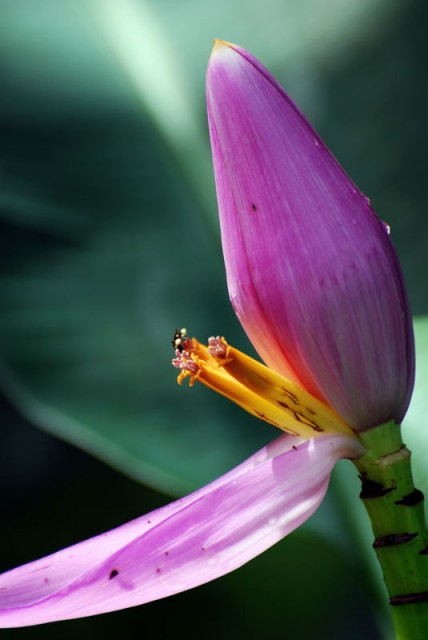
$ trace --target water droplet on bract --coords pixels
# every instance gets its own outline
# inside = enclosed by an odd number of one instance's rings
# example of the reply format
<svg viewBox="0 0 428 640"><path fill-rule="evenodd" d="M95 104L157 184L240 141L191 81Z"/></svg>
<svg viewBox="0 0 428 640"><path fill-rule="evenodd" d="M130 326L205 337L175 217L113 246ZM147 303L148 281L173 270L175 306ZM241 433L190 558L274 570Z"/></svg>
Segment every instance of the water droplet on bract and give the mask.
<svg viewBox="0 0 428 640"><path fill-rule="evenodd" d="M370 206L371 206L371 201L369 197L368 196L364 196L364 199L367 205Z"/></svg>
<svg viewBox="0 0 428 640"><path fill-rule="evenodd" d="M382 220L380 220L382 226L385 232L389 235L390 235L391 229L390 225L386 222Z"/></svg>

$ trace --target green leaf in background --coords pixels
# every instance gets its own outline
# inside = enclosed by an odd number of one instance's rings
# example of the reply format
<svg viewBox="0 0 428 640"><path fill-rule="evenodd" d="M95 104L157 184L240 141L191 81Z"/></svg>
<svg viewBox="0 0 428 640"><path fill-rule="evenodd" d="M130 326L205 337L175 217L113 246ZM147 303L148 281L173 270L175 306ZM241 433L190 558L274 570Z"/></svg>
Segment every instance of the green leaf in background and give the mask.
<svg viewBox="0 0 428 640"><path fill-rule="evenodd" d="M247 444L243 444L237 428L233 433L234 410L201 388L178 388L171 360L173 353L171 341L175 326L187 325L198 334L216 333L233 320L226 295L219 248L214 245L174 177L159 143L128 115L126 119L113 117L69 134L44 132L44 165L42 173L35 158L33 172L39 171L38 181L45 187L53 172L61 182L64 203L76 199L76 185L86 193L85 211L81 205L79 218L57 229L43 220L4 225L3 254L11 253L0 288L2 310L0 324L4 387L29 419L87 450L133 476L173 493L181 492L231 466L268 437L268 430L249 426ZM58 166L58 141L61 134L60 153L67 155L67 167ZM30 139L25 156L35 152Z"/></svg>

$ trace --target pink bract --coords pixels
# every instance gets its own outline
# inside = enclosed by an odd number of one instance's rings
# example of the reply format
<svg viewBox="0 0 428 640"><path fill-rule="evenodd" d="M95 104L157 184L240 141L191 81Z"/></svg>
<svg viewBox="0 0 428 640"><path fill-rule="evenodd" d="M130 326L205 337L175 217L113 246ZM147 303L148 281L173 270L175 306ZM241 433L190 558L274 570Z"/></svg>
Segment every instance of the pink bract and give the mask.
<svg viewBox="0 0 428 640"><path fill-rule="evenodd" d="M230 472L195 493L111 531L6 573L0 576L0 627L24 626L93 615L133 606L175 594L212 580L237 568L275 543L303 523L316 509L325 495L331 470L338 459L345 457L358 457L364 450L355 438L343 436L326 436L304 442L289 436L282 436Z"/></svg>
<svg viewBox="0 0 428 640"><path fill-rule="evenodd" d="M207 75L207 103L224 253L230 298L237 315L254 346L268 366L303 385L309 392L328 403L356 430L362 431L391 420L401 422L409 404L414 382L414 348L411 316L400 266L385 225L378 219L368 200L356 187L311 126L269 72L248 51L218 40L209 63Z"/></svg>

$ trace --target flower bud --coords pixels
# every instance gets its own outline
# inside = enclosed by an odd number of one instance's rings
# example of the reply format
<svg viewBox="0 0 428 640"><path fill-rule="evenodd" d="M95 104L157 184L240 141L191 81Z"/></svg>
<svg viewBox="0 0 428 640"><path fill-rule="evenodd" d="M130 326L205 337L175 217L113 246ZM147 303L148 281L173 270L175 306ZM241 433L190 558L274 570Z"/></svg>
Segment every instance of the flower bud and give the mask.
<svg viewBox="0 0 428 640"><path fill-rule="evenodd" d="M230 298L236 313L255 348L269 367L298 383L338 412L355 430L362 431L390 420L400 423L409 405L414 379L414 344L411 317L401 269L386 226L375 214L368 199L357 188L305 118L272 76L253 56L240 47L217 40L206 72L208 113L224 255Z"/></svg>

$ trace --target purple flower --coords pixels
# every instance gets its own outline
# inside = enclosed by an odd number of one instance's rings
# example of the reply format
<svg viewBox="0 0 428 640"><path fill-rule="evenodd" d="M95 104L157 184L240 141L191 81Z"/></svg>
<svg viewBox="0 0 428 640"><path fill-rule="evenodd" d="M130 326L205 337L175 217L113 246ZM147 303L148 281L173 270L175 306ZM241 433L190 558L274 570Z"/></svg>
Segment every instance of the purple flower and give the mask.
<svg viewBox="0 0 428 640"><path fill-rule="evenodd" d="M232 348L222 337L211 338L207 347L180 331L173 336L176 355L173 363L180 371L179 380L199 381L233 400L247 411L287 432L229 473L191 495L111 531L0 576L0 627L15 627L86 616L133 606L177 593L224 575L250 560L299 526L315 511L325 495L332 467L341 458L359 458L365 451L356 432L392 419L399 422L407 408L413 384L414 354L410 316L400 268L385 227L274 79L250 54L233 45L217 41L208 69L207 86L209 119L229 290L236 313L268 367Z"/></svg>
<svg viewBox="0 0 428 640"><path fill-rule="evenodd" d="M414 349L412 325L402 273L385 224L378 219L368 200L356 187L307 121L269 72L248 52L232 44L216 41L207 74L207 102L224 253L230 297L237 315L255 348L269 367L298 382L312 394L326 401L358 432L392 420L401 422L409 403L414 381Z"/></svg>

